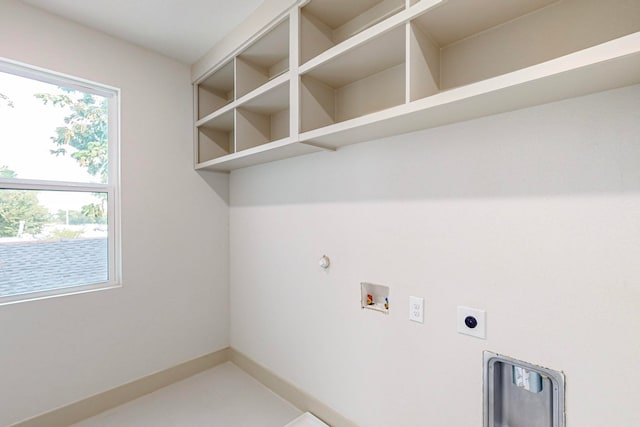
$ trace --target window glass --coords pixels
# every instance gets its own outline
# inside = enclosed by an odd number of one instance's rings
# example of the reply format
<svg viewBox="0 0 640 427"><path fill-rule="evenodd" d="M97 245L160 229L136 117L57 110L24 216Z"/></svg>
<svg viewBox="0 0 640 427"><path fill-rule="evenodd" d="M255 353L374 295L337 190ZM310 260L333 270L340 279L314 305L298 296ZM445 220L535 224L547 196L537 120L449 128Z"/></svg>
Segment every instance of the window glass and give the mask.
<svg viewBox="0 0 640 427"><path fill-rule="evenodd" d="M0 61L0 304L112 286L118 283L117 204L117 118L118 90L17 64Z"/></svg>
<svg viewBox="0 0 640 427"><path fill-rule="evenodd" d="M0 297L38 292L67 287L108 282L108 234L106 204L107 193L75 193L26 190L0 190L0 270Z"/></svg>
<svg viewBox="0 0 640 427"><path fill-rule="evenodd" d="M6 166L12 170L18 178L30 179L82 182L108 182L108 105L106 97L6 73L0 72L0 92L3 96L0 103L0 166Z"/></svg>

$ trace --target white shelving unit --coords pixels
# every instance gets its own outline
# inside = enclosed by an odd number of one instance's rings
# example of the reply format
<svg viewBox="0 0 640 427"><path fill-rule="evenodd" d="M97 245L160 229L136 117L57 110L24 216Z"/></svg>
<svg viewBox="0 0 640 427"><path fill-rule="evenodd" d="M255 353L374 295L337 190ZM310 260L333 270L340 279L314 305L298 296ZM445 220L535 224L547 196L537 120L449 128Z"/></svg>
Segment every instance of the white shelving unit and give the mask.
<svg viewBox="0 0 640 427"><path fill-rule="evenodd" d="M292 126L292 94L297 86L292 83L290 13L288 13L228 58L194 86L195 103L198 112L195 124L195 169L227 171L237 168L323 150L324 148L298 142L297 127Z"/></svg>
<svg viewBox="0 0 640 427"><path fill-rule="evenodd" d="M640 1L616 0L434 0L309 0L292 9L196 83L196 169L227 170L374 139L485 116L620 87L640 83Z"/></svg>

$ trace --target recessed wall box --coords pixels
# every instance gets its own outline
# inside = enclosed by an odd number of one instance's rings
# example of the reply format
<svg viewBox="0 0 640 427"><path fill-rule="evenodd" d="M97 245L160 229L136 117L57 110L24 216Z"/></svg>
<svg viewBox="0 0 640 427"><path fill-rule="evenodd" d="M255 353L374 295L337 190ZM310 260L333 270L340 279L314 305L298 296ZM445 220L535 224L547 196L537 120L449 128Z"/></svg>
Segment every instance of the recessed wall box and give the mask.
<svg viewBox="0 0 640 427"><path fill-rule="evenodd" d="M389 310L389 287L387 286L363 282L361 284L361 307L364 309L369 309L388 314Z"/></svg>
<svg viewBox="0 0 640 427"><path fill-rule="evenodd" d="M565 399L565 381L563 373L534 365L490 352L485 350L484 355L484 427L565 427L564 403Z"/></svg>

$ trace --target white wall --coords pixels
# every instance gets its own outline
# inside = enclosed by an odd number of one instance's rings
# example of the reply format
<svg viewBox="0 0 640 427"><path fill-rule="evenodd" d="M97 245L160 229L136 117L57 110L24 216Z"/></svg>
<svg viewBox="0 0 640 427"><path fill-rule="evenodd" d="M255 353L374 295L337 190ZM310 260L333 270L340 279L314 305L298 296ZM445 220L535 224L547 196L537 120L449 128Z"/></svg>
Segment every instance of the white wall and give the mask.
<svg viewBox="0 0 640 427"><path fill-rule="evenodd" d="M0 425L7 425L228 346L228 177L221 175L207 175L206 181L193 170L192 145L192 101L189 68L171 60L37 10L12 0L0 0L0 56L122 88L122 234L124 287L118 289L0 307Z"/></svg>
<svg viewBox="0 0 640 427"><path fill-rule="evenodd" d="M639 426L640 341L636 338L640 325L640 88L638 86L354 146L331 153L321 153L235 171L231 175L231 345L365 427L405 427L428 426L475 427L482 426L482 351L486 349L566 372L567 384L567 422L571 427ZM456 305L466 305L488 310L487 341L456 334ZM359 308L359 284L362 280L391 286L390 316ZM423 325L407 321L410 294L426 298L426 320ZM321 271L316 262L325 253L333 262L329 273Z"/></svg>

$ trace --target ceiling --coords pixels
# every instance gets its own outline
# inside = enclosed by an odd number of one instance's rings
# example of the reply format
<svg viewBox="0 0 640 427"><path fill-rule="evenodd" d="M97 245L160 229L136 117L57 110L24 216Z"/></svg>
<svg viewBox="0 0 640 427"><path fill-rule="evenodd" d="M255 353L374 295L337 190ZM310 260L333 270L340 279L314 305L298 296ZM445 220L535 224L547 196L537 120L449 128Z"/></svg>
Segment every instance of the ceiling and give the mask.
<svg viewBox="0 0 640 427"><path fill-rule="evenodd" d="M261 4L263 0L82 0L21 0L26 3L119 38L160 53L187 64L192 64L205 54L211 47L241 22Z"/></svg>

